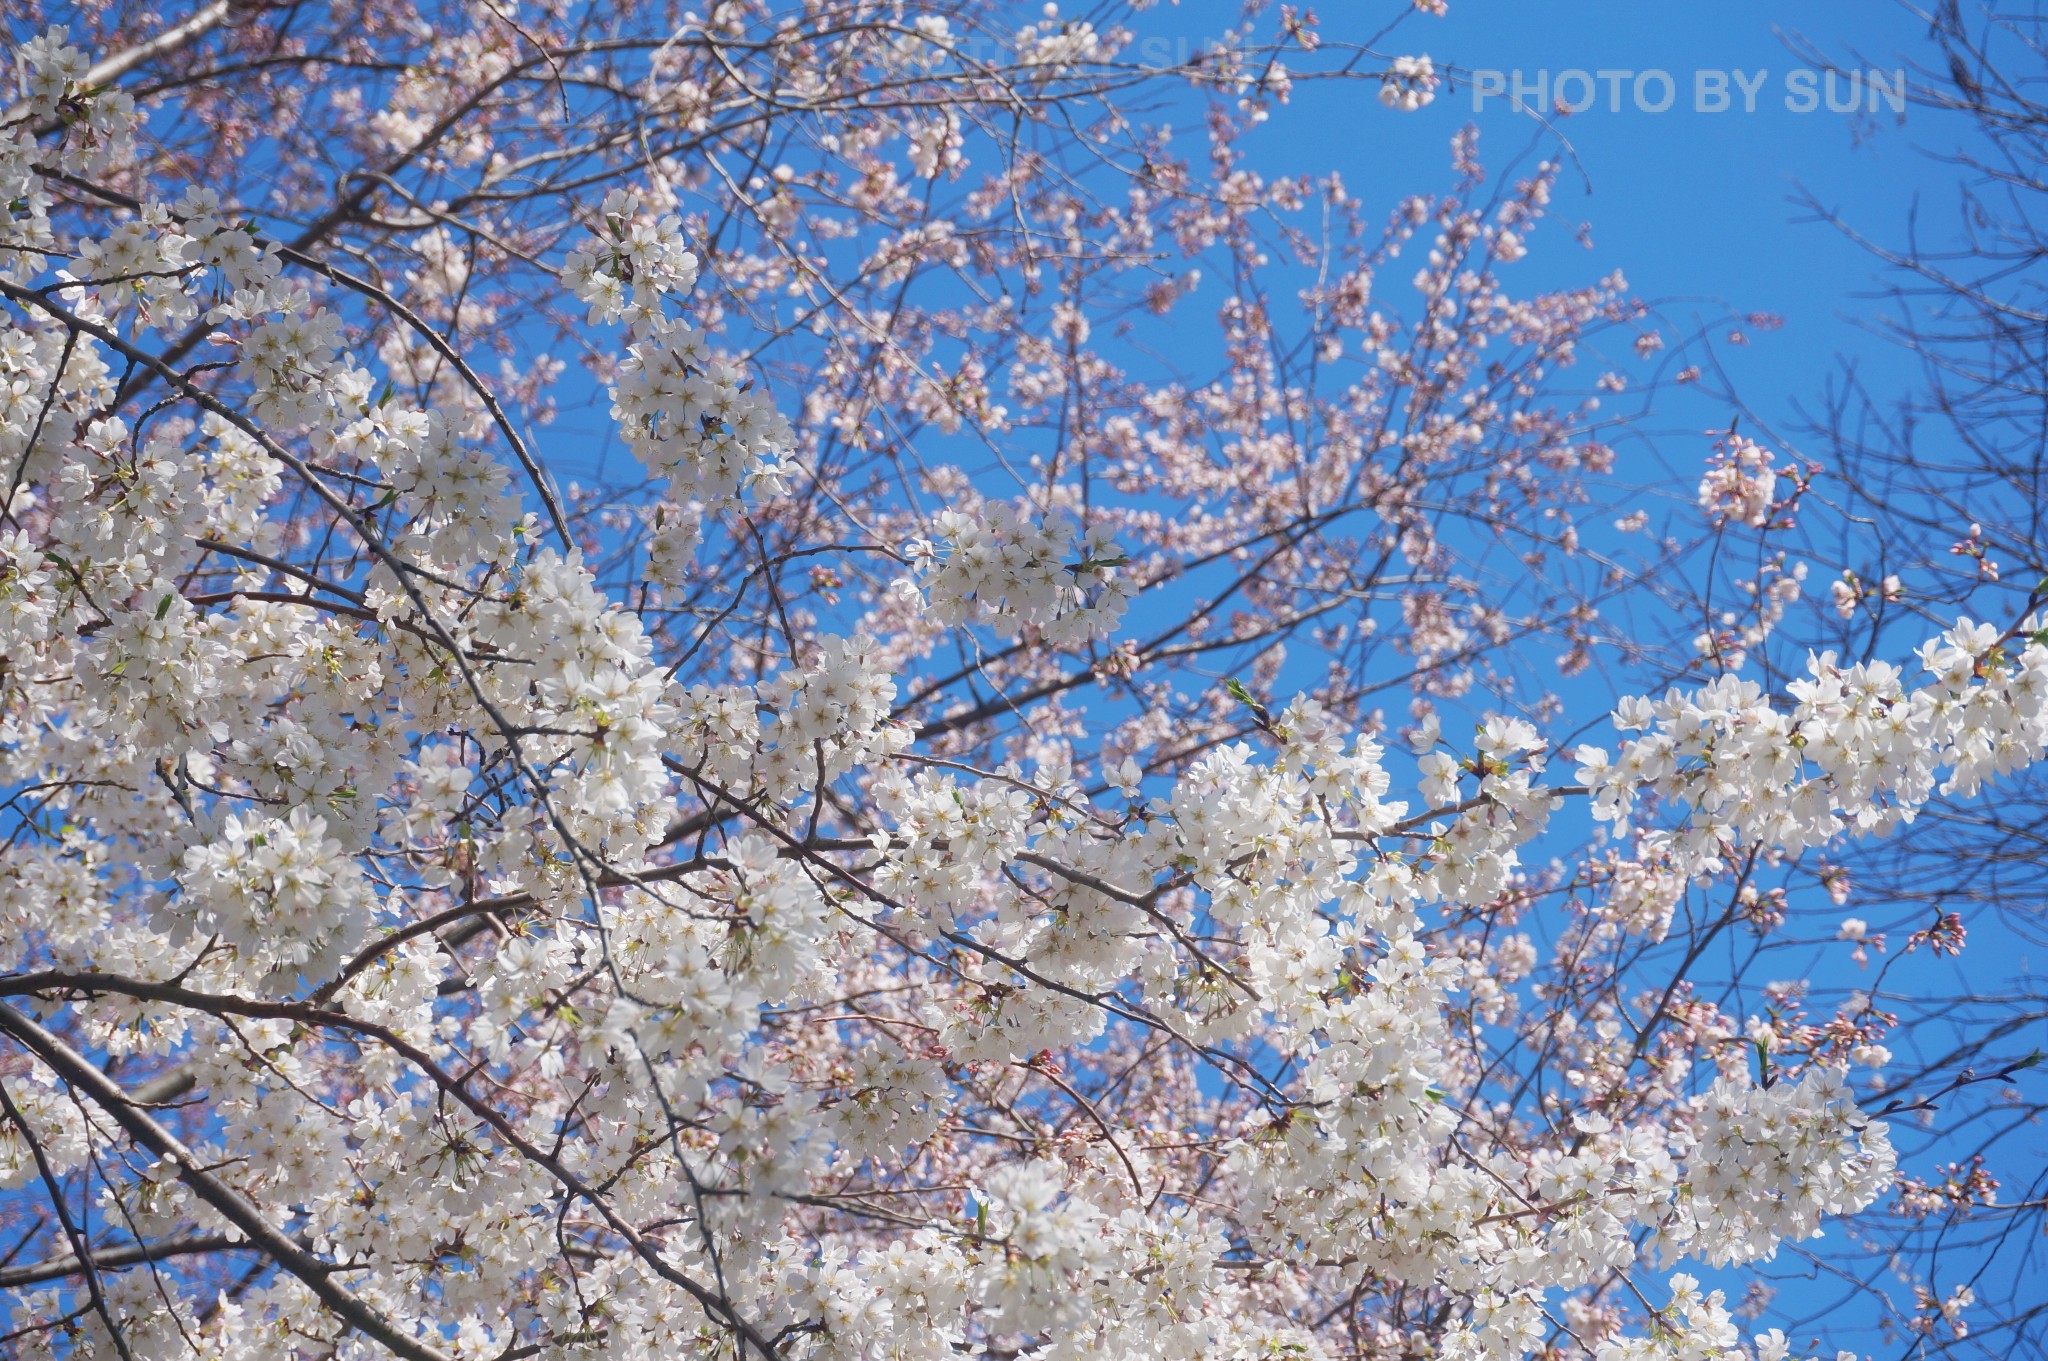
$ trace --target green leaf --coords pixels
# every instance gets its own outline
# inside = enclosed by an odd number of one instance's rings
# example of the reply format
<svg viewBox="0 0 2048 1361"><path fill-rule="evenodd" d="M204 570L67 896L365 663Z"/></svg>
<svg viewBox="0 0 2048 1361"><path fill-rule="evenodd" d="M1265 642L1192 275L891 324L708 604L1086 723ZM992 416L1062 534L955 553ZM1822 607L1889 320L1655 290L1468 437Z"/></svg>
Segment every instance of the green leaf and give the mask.
<svg viewBox="0 0 2048 1361"><path fill-rule="evenodd" d="M164 619L170 610L174 597L170 594L166 594L159 602L155 611L155 619L160 621Z"/></svg>
<svg viewBox="0 0 2048 1361"><path fill-rule="evenodd" d="M1270 714L1266 706L1256 699L1240 680L1233 678L1225 682L1225 687L1228 693L1251 711L1256 722L1262 727L1270 727Z"/></svg>

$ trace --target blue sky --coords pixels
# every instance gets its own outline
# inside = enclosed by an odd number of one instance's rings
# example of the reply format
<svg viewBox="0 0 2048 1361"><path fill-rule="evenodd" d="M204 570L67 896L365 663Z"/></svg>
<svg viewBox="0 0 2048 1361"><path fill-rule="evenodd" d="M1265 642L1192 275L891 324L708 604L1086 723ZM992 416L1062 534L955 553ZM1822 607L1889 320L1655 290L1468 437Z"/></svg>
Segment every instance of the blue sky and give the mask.
<svg viewBox="0 0 2048 1361"><path fill-rule="evenodd" d="M1792 5L1751 0L1682 4L1634 0L1454 0L1445 17L1412 13L1376 44L1387 54L1428 52L1440 67L1556 76L1566 70L1666 71L1677 96L1662 114L1640 111L1625 81L1620 113L1610 111L1604 82L1592 110L1553 122L1574 155L1553 205L1563 223L1590 223L1591 251L1578 250L1554 227L1516 274L1522 285L1581 282L1616 268L1675 321L1733 310L1776 312L1787 324L1775 333L1753 333L1745 350L1720 349L1747 404L1773 425L1790 424L1796 403L1811 400L1846 355L1882 385L1910 377L1896 352L1861 328L1874 309L1878 275L1872 258L1794 201L1806 192L1879 241L1897 242L1917 204L1927 224L1946 231L1955 175L1925 154L1954 146L1961 129L1930 110L1856 115L1788 110L1786 78L1804 63L1787 39L1888 71L1929 49L1920 26L1903 7L1880 0L1812 0ZM1531 149L1556 146L1537 123L1497 96L1477 107L1469 78L1421 111L1402 115L1383 109L1358 84L1303 84L1258 155L1263 167L1301 171L1336 169L1368 204L1446 185L1445 143L1465 123L1476 123L1490 170ZM1764 72L1753 113L1743 113L1738 92L1728 113L1694 112L1696 71ZM1388 6L1347 4L1318 7L1327 40L1366 42L1383 28ZM1163 16L1162 26L1210 32L1229 6L1189 0ZM1726 408L1681 403L1660 411L1673 433L1726 424ZM1328 136L1303 138L1303 126L1327 128Z"/></svg>
<svg viewBox="0 0 2048 1361"><path fill-rule="evenodd" d="M1930 162L1922 150L1952 145L1957 129L1925 110L1858 116L1787 110L1784 80L1801 63L1785 39L1798 34L1828 53L1859 52L1872 64L1890 70L1899 52L1927 50L1917 26L1902 7L1879 0L1813 0L1795 5L1737 0L1695 5L1619 0L1457 0L1443 19L1417 14L1382 42L1386 51L1422 52L1466 70L1541 72L1662 69L1672 75L1678 96L1666 113L1640 112L1625 88L1621 113L1609 112L1605 85L1593 109L1555 122L1575 153L1577 173L1560 178L1559 215L1589 220L1598 265L1622 267L1642 294L1663 300L1702 296L1785 314L1789 326L1768 367L1787 396L1826 366L1838 348L1873 348L1846 318L1866 310L1874 275L1869 258L1826 226L1797 221L1805 213L1791 201L1802 187L1882 236L1899 230L1917 195L1937 205L1953 185L1952 171ZM1362 110L1355 91L1311 90L1357 132L1310 148L1353 176L1404 179L1440 174L1442 139L1471 120L1496 159L1541 132L1499 96L1475 112L1473 91L1462 87L1407 118L1440 136L1393 135L1376 106ZM1701 69L1768 71L1753 113L1692 111L1693 74ZM1327 16L1322 27L1333 38L1369 36Z"/></svg>

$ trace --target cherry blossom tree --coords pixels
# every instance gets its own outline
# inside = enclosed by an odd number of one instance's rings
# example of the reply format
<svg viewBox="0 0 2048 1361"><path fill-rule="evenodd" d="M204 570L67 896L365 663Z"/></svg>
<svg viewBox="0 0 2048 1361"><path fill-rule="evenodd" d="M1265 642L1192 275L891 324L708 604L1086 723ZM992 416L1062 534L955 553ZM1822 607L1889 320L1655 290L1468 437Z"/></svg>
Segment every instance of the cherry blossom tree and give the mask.
<svg viewBox="0 0 2048 1361"><path fill-rule="evenodd" d="M0 151L8 209L0 246L0 754L0 1268L13 1353L69 1357L1528 1357L1781 1361L1805 1340L1737 1329L1726 1279L1895 1193L1906 1174L1847 1073L1882 1068L1892 1016L1865 996L1808 1016L1787 984L1710 996L1711 952L1771 941L1801 874L1847 843L2028 765L2048 746L2048 653L2032 599L2005 618L1941 620L1892 663L1817 652L1783 685L1757 678L1801 579L1773 546L1798 515L1809 472L1737 436L1705 449L1689 516L1652 534L1615 455L1625 397L1664 339L1617 274L1558 291L1513 286L1551 207L1552 165L1496 183L1462 132L1445 192L1370 203L1335 176L1262 174L1259 158L1298 81L1340 81L1389 129L1431 101L1440 68L1282 8L1181 56L1154 11L826 0L796 8L216 3L181 17L109 5L24 18ZM1607 620L1705 591L1680 566L1742 535L1767 556L1655 699L1663 654Z"/></svg>
<svg viewBox="0 0 2048 1361"><path fill-rule="evenodd" d="M1844 358L1839 380L1778 420L1771 442L1813 458L1832 509L1791 549L1811 567L1811 608L1783 631L1814 649L1871 657L1957 613L2004 619L2024 614L2048 594L2048 544L2043 534L2042 262L2048 255L2041 172L2048 159L2048 108L2038 94L2047 16L2039 5L1902 4L1919 40L1896 51L1789 40L1797 61L1844 70L1881 63L1906 70L1909 111L1899 126L1868 129L1885 143L1911 142L1954 192L1889 213L1844 215L1810 194L1801 202L1820 232L1836 232L1867 255L1885 286L1865 321L1876 343ZM1913 833L1824 861L1840 944L1857 963L1853 984L1896 1020L1882 1080L1901 1091L1878 1104L1907 1114L1899 1192L1885 1214L1866 1216L1854 1239L1770 1273L1818 1273L1828 1283L1799 1304L1808 1319L1844 1308L1869 1307L1917 1355L2039 1355L2048 1318L2036 1252L2048 1203L2037 1125L2048 1104L2038 1073L2048 1042L2048 993L2038 972L2045 925L2039 851L2048 828L2048 792L2037 769L2004 781L1995 799L1939 796L1924 809ZM1944 923L1968 925L1977 943L1933 976L1898 951ZM1747 409L1744 426L1762 432L1771 415Z"/></svg>

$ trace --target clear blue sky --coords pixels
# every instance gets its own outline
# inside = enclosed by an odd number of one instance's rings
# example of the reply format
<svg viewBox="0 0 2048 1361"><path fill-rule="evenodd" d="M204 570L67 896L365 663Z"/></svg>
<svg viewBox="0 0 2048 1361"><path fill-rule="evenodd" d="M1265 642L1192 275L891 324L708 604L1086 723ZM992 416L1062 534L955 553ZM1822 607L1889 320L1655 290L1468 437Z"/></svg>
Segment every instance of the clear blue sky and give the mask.
<svg viewBox="0 0 2048 1361"><path fill-rule="evenodd" d="M1734 310L1777 312L1787 326L1725 356L1747 402L1774 425L1789 421L1793 401L1813 397L1842 355L1853 355L1876 377L1907 376L1896 355L1858 326L1873 311L1877 272L1870 257L1794 203L1802 188L1880 241L1899 241L1917 202L1928 224L1947 231L1955 175L1923 153L1954 145L1957 126L1926 110L1855 116L1787 109L1787 76L1804 63L1785 41L1794 35L1841 59L1892 70L1902 52L1924 57L1929 47L1912 16L1888 0L1813 0L1791 5L1760 0L1453 0L1445 17L1413 13L1377 44L1386 53L1429 53L1441 68L1537 72L1663 69L1672 76L1676 98L1665 113L1642 112L1624 81L1620 113L1610 111L1608 83L1597 82L1594 108L1553 122L1574 154L1553 205L1559 219L1591 225L1592 250L1583 252L1553 227L1516 276L1524 285L1581 282L1620 267L1640 295L1663 304L1674 319ZM1459 127L1476 123L1490 170L1543 141L1543 128L1496 96L1476 110L1472 86L1463 79L1426 109L1405 115L1385 110L1357 84L1303 85L1257 157L1263 169L1340 170L1355 193L1375 206L1447 184L1446 142ZM1694 112L1695 73L1703 69L1764 72L1753 113L1743 113L1738 91L1729 113ZM1317 7L1328 40L1366 41L1382 28L1392 6L1342 1ZM1231 6L1187 0L1161 16L1162 31L1212 32ZM1726 411L1670 409L1674 430L1726 424ZM1326 129L1328 136L1303 138L1304 126Z"/></svg>

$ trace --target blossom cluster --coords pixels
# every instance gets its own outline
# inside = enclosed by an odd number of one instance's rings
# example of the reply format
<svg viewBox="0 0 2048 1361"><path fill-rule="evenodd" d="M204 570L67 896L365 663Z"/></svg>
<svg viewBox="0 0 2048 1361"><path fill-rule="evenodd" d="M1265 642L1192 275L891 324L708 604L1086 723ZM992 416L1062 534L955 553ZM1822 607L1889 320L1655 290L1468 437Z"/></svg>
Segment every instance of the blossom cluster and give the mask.
<svg viewBox="0 0 2048 1361"><path fill-rule="evenodd" d="M625 323L632 340L612 386L613 414L621 436L648 471L666 480L668 496L650 548L652 577L672 582L680 578L697 538L702 506L723 509L755 490L771 493L797 471L789 456L794 441L788 423L743 370L714 351L704 331L673 315L673 303L687 296L698 277L699 259L687 246L675 215L654 215L639 197L622 189L608 193L591 240L571 252L562 273L563 283L588 305L591 323Z"/></svg>
<svg viewBox="0 0 2048 1361"><path fill-rule="evenodd" d="M1425 54L1420 56L1402 56L1394 59L1382 80L1379 96L1381 104L1404 111L1416 111L1432 102L1440 82L1430 57Z"/></svg>
<svg viewBox="0 0 2048 1361"><path fill-rule="evenodd" d="M1617 724L1645 735L1624 742L1613 756L1594 746L1579 747L1580 777L1593 791L1596 815L1623 824L1644 794L1685 813L1677 826L1649 833L1656 846L1687 872L1719 868L1731 847L1759 844L1794 849L1823 844L1844 832L1878 833L1908 822L1936 792L1972 794L1988 779L2037 760L2048 739L2048 646L2039 640L2040 622L2030 618L2011 631L1965 619L1918 651L1925 683L1908 690L1905 670L1881 660L1844 666L1832 652L1809 656L1806 677L1788 685L1792 708L1778 709L1758 682L1728 672L1700 690L1626 702L1618 709Z"/></svg>
<svg viewBox="0 0 2048 1361"><path fill-rule="evenodd" d="M921 594L922 607L940 625L982 622L1007 640L1028 626L1050 646L1067 646L1112 632L1127 606L1128 581L1117 569L1126 562L1107 526L1099 522L1084 529L1059 511L1036 519L1006 503L992 501L975 514L949 509L933 517L929 536L909 546L919 574L906 588Z"/></svg>

